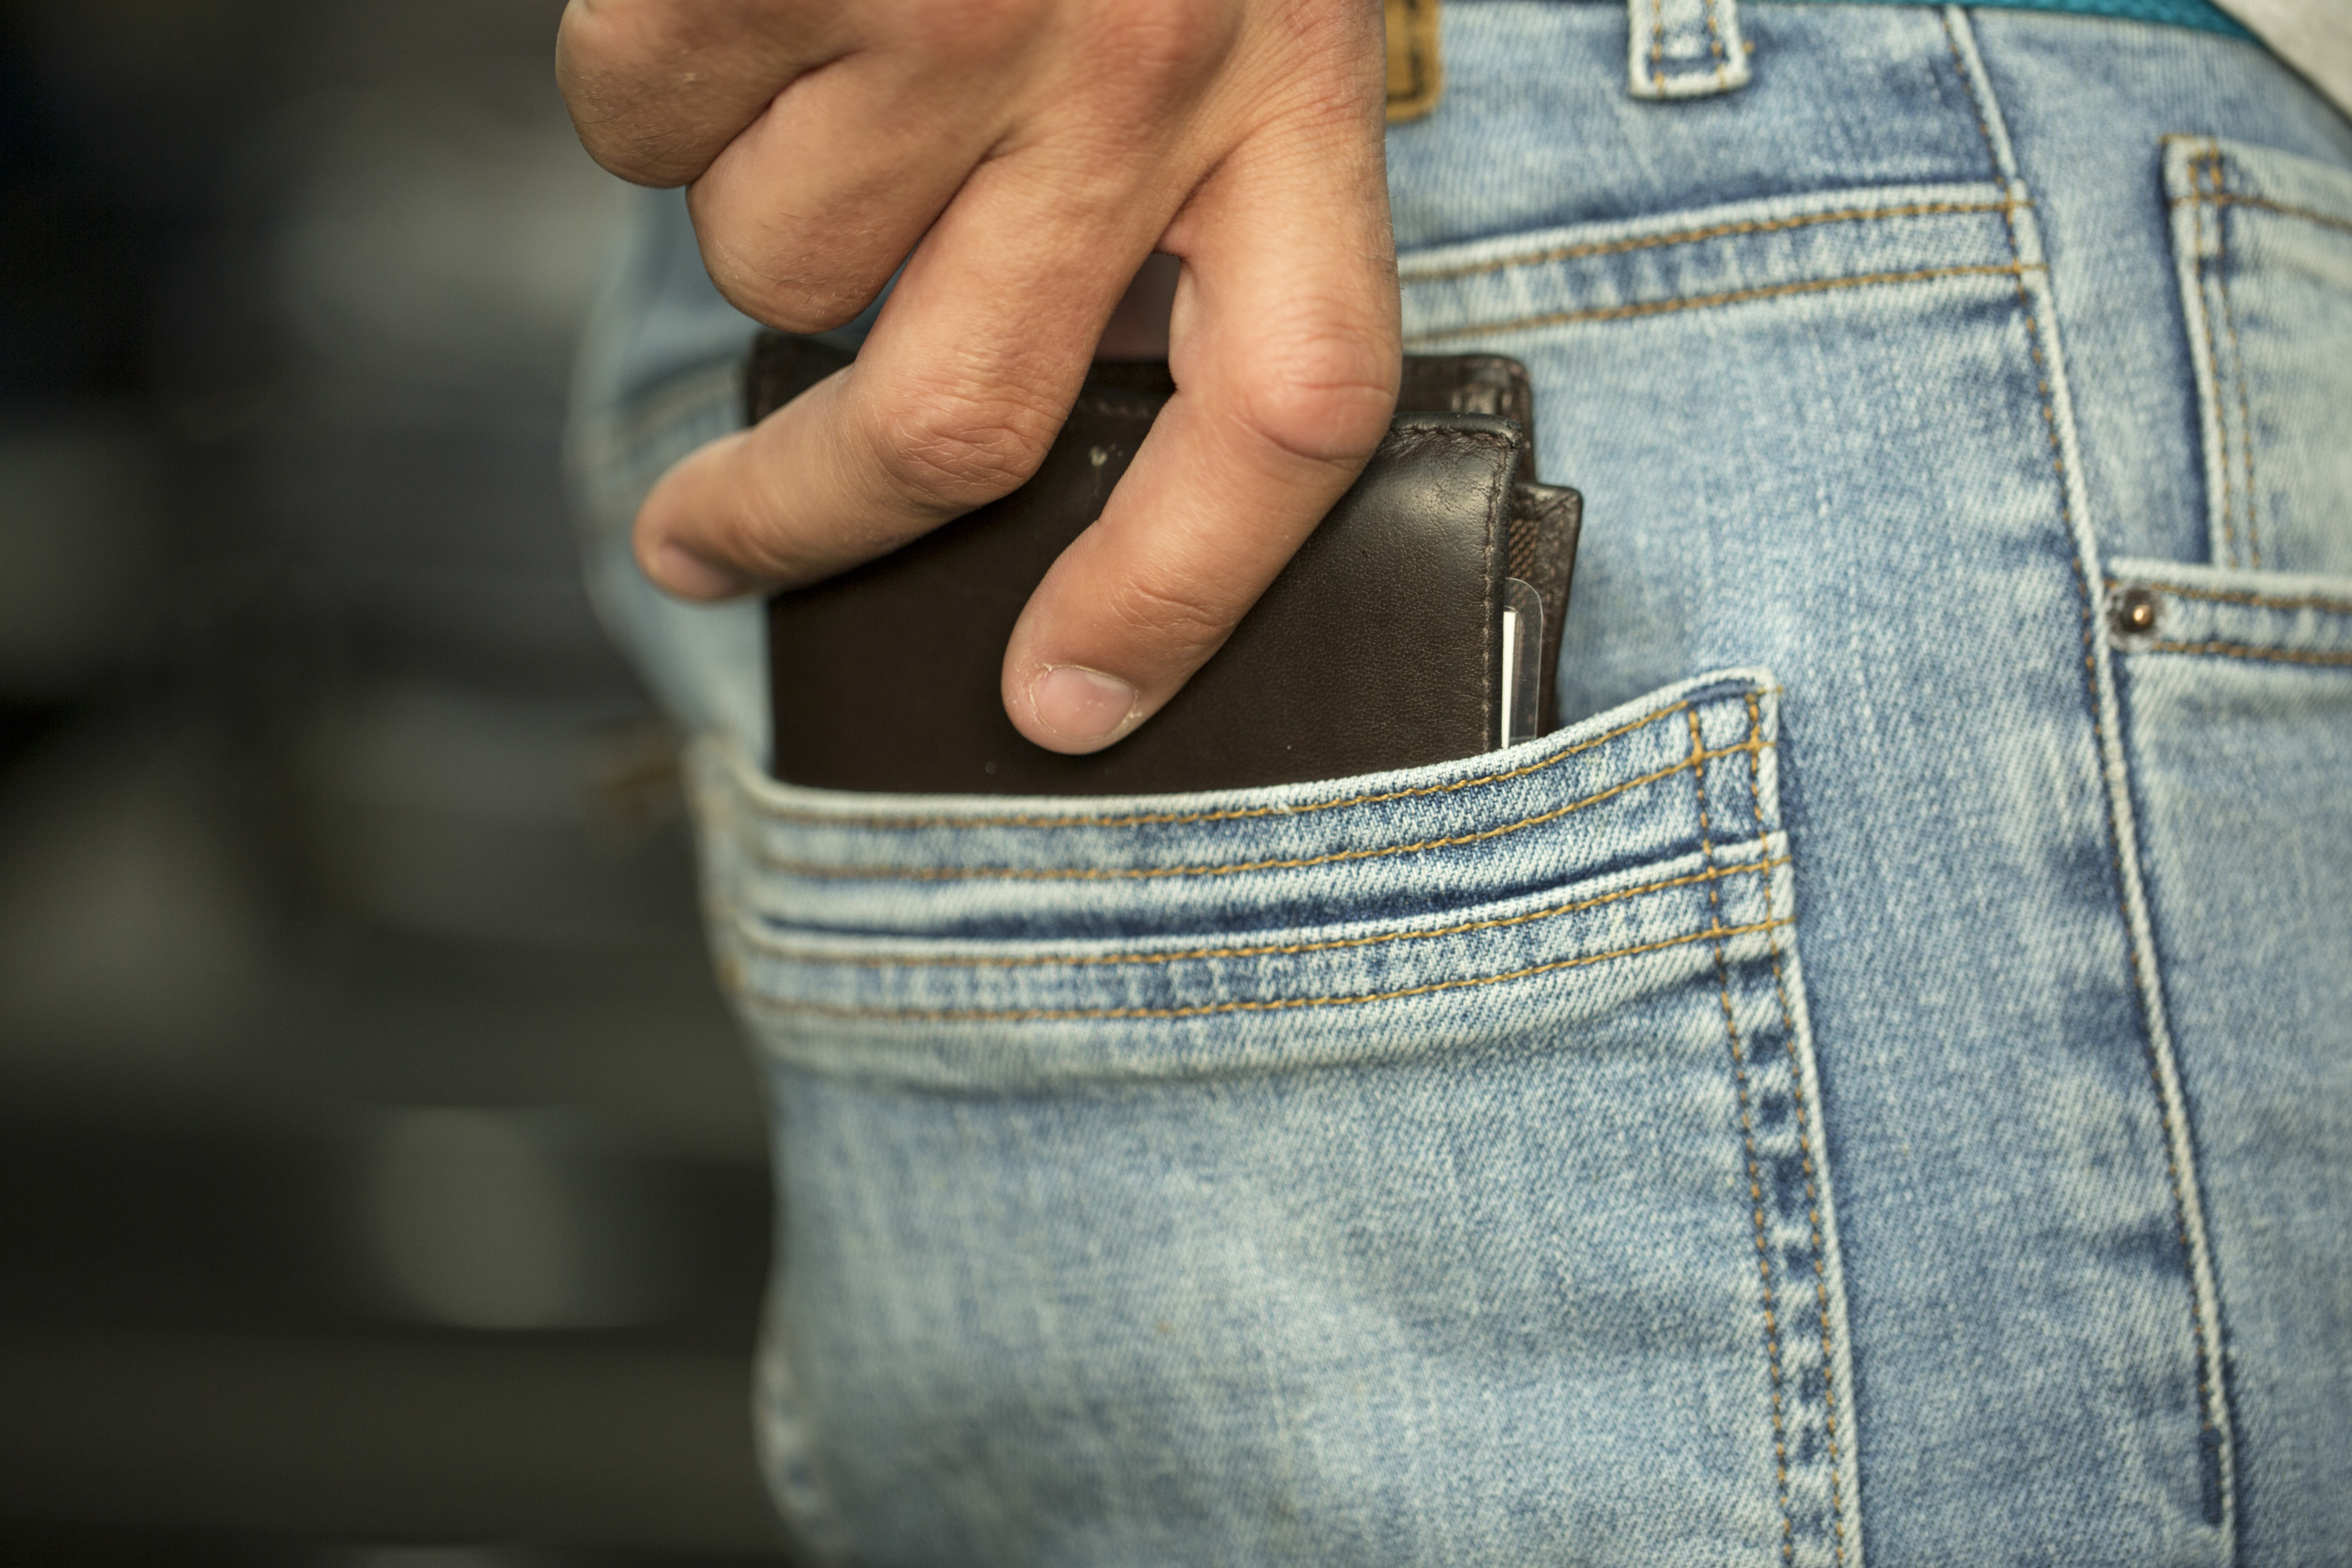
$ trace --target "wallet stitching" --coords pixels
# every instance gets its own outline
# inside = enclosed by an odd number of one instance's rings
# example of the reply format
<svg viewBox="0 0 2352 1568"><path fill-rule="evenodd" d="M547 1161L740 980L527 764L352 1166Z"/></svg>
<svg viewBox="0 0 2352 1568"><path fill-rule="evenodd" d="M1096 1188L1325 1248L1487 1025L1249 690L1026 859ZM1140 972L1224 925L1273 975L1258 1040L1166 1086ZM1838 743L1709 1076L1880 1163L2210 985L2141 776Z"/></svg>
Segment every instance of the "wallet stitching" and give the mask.
<svg viewBox="0 0 2352 1568"><path fill-rule="evenodd" d="M764 821L878 830L908 830L939 827L1038 827L1172 826L1298 815L1454 792L1514 780L1546 770L1571 758L1686 710L1687 701L1644 717L1531 763L1512 769L1463 780L1282 805L1224 808L1202 812L1079 816L1001 815L996 816L929 815L836 816L803 808L777 807L762 810Z"/></svg>
<svg viewBox="0 0 2352 1568"><path fill-rule="evenodd" d="M755 993L745 997L748 1004L772 1012L814 1015L838 1018L925 1022L1035 1022L1134 1019L1171 1019L1246 1012L1263 1012L1371 1004L1518 980L1703 941L1714 941L1788 927L1794 920L1782 918L1727 928L1717 925L1691 933L1598 953L1551 961L1496 974L1460 976L1377 993L1239 1000L1168 1007L1039 1008L1024 1009L908 1009L828 1004L777 998Z"/></svg>
<svg viewBox="0 0 2352 1568"><path fill-rule="evenodd" d="M762 847L752 858L766 869L813 879L878 879L935 881L992 879L1018 880L1112 880L1225 875L1265 870L1305 868L1482 842L1548 823L1633 789L1654 783L1717 757L1748 752L1778 743L1770 741L1747 741L1684 759L1660 770L1622 782L1604 790L1530 816L1470 833L1418 841L1332 851L1318 856L1218 864L1114 868L919 867L794 861L769 854Z"/></svg>
<svg viewBox="0 0 2352 1568"><path fill-rule="evenodd" d="M2317 610L2339 614L2352 614L2352 601L2318 595L2278 596L2242 591L2193 588L2152 578L2145 580L2131 580L2131 585L2142 585L2157 592L2185 598L2287 610ZM2104 581L2111 592L2126 585L2127 580L2108 575Z"/></svg>
<svg viewBox="0 0 2352 1568"><path fill-rule="evenodd" d="M1297 955L1447 937L1528 924L1641 896L1739 875L1765 874L1791 861L1785 854L1755 863L1718 867L1515 915L1465 921L1439 928L1401 931L1313 942L1097 955L1062 953L999 957L974 954L921 955L878 953L826 953L778 941L755 927L738 923L738 938L777 960L813 967L902 969L1014 969L1053 967L1087 968Z"/></svg>
<svg viewBox="0 0 2352 1568"><path fill-rule="evenodd" d="M1409 345L1586 321L1601 321L1627 319L1848 288L1929 281L1956 277L1997 276L2018 278L2028 272L2046 270L2042 264L1973 264L1801 281L1626 305L1580 309L1488 323L1472 323L1412 334L1404 340Z"/></svg>
<svg viewBox="0 0 2352 1568"><path fill-rule="evenodd" d="M2032 205L2030 198L2000 201L1916 203L1879 208L1851 208L1778 218L1741 220L1706 227L1613 240L1584 242L1511 256L1491 261L1424 270L1401 269L1400 282L1410 284L1448 281L1523 267L1543 265L1730 237L1781 232L1833 222L1874 221L1913 216L2006 213L2017 207Z"/></svg>
<svg viewBox="0 0 2352 1568"><path fill-rule="evenodd" d="M1513 473L1507 470L1489 475L1482 572L1481 608L1499 605L1498 563L1505 548L1497 528L1506 528ZM1482 712L1499 718L1499 615L1490 613L1484 616L1481 670ZM1496 745L1508 746L1511 738L1507 733L1491 736ZM1504 446L1516 447L1517 442L1504 442Z"/></svg>

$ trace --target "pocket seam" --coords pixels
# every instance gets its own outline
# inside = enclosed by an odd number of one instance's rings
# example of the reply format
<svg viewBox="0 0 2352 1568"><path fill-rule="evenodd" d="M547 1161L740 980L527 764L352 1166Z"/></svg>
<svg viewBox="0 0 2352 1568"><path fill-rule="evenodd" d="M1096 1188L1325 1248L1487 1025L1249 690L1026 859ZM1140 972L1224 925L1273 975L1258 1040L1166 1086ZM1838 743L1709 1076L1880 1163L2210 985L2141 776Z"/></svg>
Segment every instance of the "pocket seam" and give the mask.
<svg viewBox="0 0 2352 1568"><path fill-rule="evenodd" d="M2169 205L2175 206L2200 203L2217 205L2251 205L2280 215L2298 218L2352 234L2352 221L2338 217L2313 209L2263 197L2219 190L2213 193L2170 197Z"/></svg>
<svg viewBox="0 0 2352 1568"><path fill-rule="evenodd" d="M2225 192L2224 154L2217 143L2204 142L2202 158L2189 163L2190 211L2200 304L2209 283L2218 297L2231 352L2231 360L2237 395L2239 458L2245 472L2245 531L2249 567L2261 568L2250 407L2243 354L2224 265L2228 229L2217 198ZM2229 431L2221 429L2221 521L2225 557L2234 564L2237 553L2233 479L2229 452ZM2208 353L2217 383L2221 374L2210 306L2200 310ZM2209 258L2205 242L2205 214L2209 205L2213 205L2212 250ZM2213 393L2218 405L2221 393L2217 384ZM2210 176L2212 188L2209 194L2204 182Z"/></svg>
<svg viewBox="0 0 2352 1568"><path fill-rule="evenodd" d="M1201 811L1110 815L976 814L936 813L847 815L788 805L761 806L762 820L839 828L894 831L944 828L1019 827L1045 829L1171 826L1316 814L1325 811L1457 792L1528 776L1690 709L1687 699L1517 768L1452 782L1333 797L1292 805L1223 808Z"/></svg>
<svg viewBox="0 0 2352 1568"><path fill-rule="evenodd" d="M1335 850L1321 855L1202 865L1129 867L953 867L795 861L774 855L762 844L751 857L761 868L814 880L1137 880L1180 877L1216 877L1267 870L1307 868L1484 842L1552 821L1721 756L1753 751L1778 742L1754 739L1684 759L1671 765L1525 818L1469 833L1410 842Z"/></svg>
<svg viewBox="0 0 2352 1568"><path fill-rule="evenodd" d="M2313 595L2286 596L2232 590L2207 589L2187 586L2151 577L2147 585L2165 594L2184 598L2242 605L2251 606L2291 610L2314 609L2330 613L2352 615L2352 600ZM2110 574L2104 579L2110 593L2126 585L2123 579Z"/></svg>
<svg viewBox="0 0 2352 1568"><path fill-rule="evenodd" d="M2179 643L2158 640L2138 645L2133 651L2215 656L2282 662L2335 666L2352 665L2352 652L2264 648L2256 646L2221 642Z"/></svg>
<svg viewBox="0 0 2352 1568"><path fill-rule="evenodd" d="M1768 928L1774 916L1769 878L1761 888L1769 952L1789 1064L1798 1144L1804 1180L1822 1358L1822 1395L1835 1561L1842 1565L1846 1560L1846 1534L1838 1429L1832 1313L1825 1266L1819 1180L1811 1142L1811 1109L1805 1095L1803 1065L1777 931ZM1769 839L1760 798L1760 751L1749 753L1751 805L1759 847ZM1747 699L1752 738L1761 736L1760 707L1753 692ZM1729 1023L1727 974L1725 980L1727 1026ZM1788 1521L1793 1534L1793 1516Z"/></svg>
<svg viewBox="0 0 2352 1568"><path fill-rule="evenodd" d="M1635 319L1685 310L1734 305L1769 299L1854 288L1926 282L1962 277L2021 277L2027 272L2046 270L2042 264L1970 264L1796 281L1715 293L1611 306L1589 307L1499 321L1444 328L1405 337L1409 348L1468 337L1480 337L1571 324Z"/></svg>
<svg viewBox="0 0 2352 1568"><path fill-rule="evenodd" d="M2015 207L2032 205L2029 199L2016 198L1999 201L1915 203L1870 208L1853 207L1774 218L1741 220L1698 228L1562 246L1506 257L1489 261L1422 270L1401 268L1400 284L1444 282L1524 267L1538 266L1731 237L1779 233L1831 223L1883 220L1903 217L2008 212Z"/></svg>
<svg viewBox="0 0 2352 1568"><path fill-rule="evenodd" d="M1385 992L1246 999L1166 1007L985 1009L892 1008L798 1001L753 993L740 996L743 1004L764 1012L850 1019L908 1022L1047 1022L1134 1019L1155 1020L1372 1004L1521 980L1699 942L1766 932L1795 923L1791 916L1726 928L1717 923L1698 931L1602 952L1550 961L1498 973L1452 977Z"/></svg>
<svg viewBox="0 0 2352 1568"><path fill-rule="evenodd" d="M777 961L817 967L1015 969L1046 967L1079 968L1279 956L1348 950L1408 941L1436 939L1524 925L1649 894L1741 875L1766 875L1765 911L1770 919L1769 871L1790 863L1790 857L1765 855L1759 861L1705 870L1513 915L1494 917L1442 927L1398 931L1316 942L1108 954L1054 953L993 958L974 954L932 955L873 952L828 953L779 941L754 925L739 921L740 939Z"/></svg>

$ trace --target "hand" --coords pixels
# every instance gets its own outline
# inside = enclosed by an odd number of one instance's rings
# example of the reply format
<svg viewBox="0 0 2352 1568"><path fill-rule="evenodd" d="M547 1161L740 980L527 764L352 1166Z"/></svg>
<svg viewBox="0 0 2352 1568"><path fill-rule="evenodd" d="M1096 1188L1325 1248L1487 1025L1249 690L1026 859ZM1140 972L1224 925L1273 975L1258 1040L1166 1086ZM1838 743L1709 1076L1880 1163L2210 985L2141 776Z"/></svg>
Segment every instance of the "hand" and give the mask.
<svg viewBox="0 0 2352 1568"><path fill-rule="evenodd" d="M856 363L749 430L704 447L661 479L636 520L637 558L654 582L684 597L719 598L819 579L888 550L1014 488L1034 471L1066 416L1114 308L1155 250L1181 261L1166 335L1177 391L1098 521L1064 553L1031 597L1004 656L1003 700L1023 734L1059 752L1098 750L1145 721L1213 653L1370 456L1392 411L1400 366L1399 309L1384 177L1382 13L1368 0L569 0L559 37L557 73L585 146L609 170L643 184L684 184L707 267L722 293L747 314L787 331L819 331L854 318L905 265Z"/></svg>

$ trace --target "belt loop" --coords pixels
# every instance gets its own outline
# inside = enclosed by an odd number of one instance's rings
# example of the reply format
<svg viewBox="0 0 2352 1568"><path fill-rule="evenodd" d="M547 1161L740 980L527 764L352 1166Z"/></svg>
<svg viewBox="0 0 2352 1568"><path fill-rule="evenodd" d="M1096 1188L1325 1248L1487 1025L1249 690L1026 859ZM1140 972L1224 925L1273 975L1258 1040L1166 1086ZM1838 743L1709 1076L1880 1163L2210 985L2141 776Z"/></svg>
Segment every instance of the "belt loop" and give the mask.
<svg viewBox="0 0 2352 1568"><path fill-rule="evenodd" d="M1751 75L1748 52L1738 21L1738 0L1627 0L1629 22L1629 93L1637 98L1658 100L1699 97L1729 91L1748 84Z"/></svg>
<svg viewBox="0 0 2352 1568"><path fill-rule="evenodd" d="M1387 58L1387 121L1393 124L1423 118L1435 108L1443 90L1443 69L1440 45L1440 0L1383 0Z"/></svg>

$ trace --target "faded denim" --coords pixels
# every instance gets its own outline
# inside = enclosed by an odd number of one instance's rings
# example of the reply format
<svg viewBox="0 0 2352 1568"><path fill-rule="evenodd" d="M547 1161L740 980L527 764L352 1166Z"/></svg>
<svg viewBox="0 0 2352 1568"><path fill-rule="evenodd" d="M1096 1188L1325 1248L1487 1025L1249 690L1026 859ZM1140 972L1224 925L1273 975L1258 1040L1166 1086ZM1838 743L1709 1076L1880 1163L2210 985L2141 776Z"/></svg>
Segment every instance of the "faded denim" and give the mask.
<svg viewBox="0 0 2352 1568"><path fill-rule="evenodd" d="M599 602L688 728L714 945L773 1087L782 1221L758 1418L776 1497L814 1555L868 1563L2328 1563L2352 1556L2352 127L2254 45L2181 29L2011 10L1744 4L1751 79L1731 91L1645 101L1629 93L1623 6L1458 0L1444 11L1445 100L1390 137L1407 333L1416 347L1511 353L1536 374L1543 477L1582 489L1589 520L1559 675L1568 729L1508 752L1405 773L1221 795L1047 802L835 795L766 781L757 613L668 605L626 563L626 520L659 468L730 423L745 324L709 292L674 197L649 198L583 357L574 460Z"/></svg>

